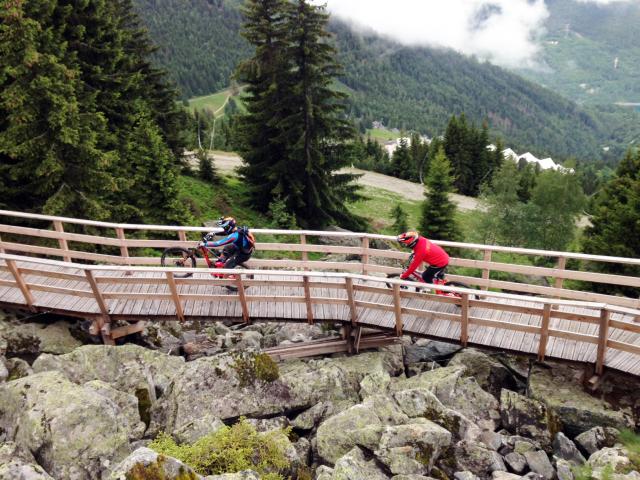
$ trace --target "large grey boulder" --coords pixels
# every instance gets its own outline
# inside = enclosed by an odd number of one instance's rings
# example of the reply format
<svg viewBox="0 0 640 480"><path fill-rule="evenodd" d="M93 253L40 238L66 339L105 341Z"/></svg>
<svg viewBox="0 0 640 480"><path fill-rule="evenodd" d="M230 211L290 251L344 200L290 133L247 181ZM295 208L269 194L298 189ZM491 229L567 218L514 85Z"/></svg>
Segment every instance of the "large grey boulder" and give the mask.
<svg viewBox="0 0 640 480"><path fill-rule="evenodd" d="M375 453L378 459L387 466L393 474L412 474L425 475L429 473L442 453L451 443L451 433L433 422L426 421L422 423L418 423L396 426L388 426L384 428L378 447Z"/></svg>
<svg viewBox="0 0 640 480"><path fill-rule="evenodd" d="M496 471L492 472L492 480L520 480L522 477L518 475L511 473L503 471Z"/></svg>
<svg viewBox="0 0 640 480"><path fill-rule="evenodd" d="M523 454L513 451L504 456L504 460L507 466L514 472L518 474L523 474L526 470L528 465L526 459Z"/></svg>
<svg viewBox="0 0 640 480"><path fill-rule="evenodd" d="M515 387L516 383L510 371L503 364L486 354L474 348L467 348L456 354L447 365L452 366L461 365L466 367L463 375L475 378L480 387L487 391L499 399L502 387Z"/></svg>
<svg viewBox="0 0 640 480"><path fill-rule="evenodd" d="M388 389L393 392L418 388L423 388L432 392L444 406L448 407L460 413L482 429L495 430L500 418L499 404L495 397L482 389L473 378L464 376L466 367L458 365L438 369L420 374L414 377L393 379Z"/></svg>
<svg viewBox="0 0 640 480"><path fill-rule="evenodd" d="M350 400L337 401L339 402L324 401L317 403L310 408L300 413L297 417L290 421L291 426L298 429L305 430L311 430L326 419L355 405L357 402Z"/></svg>
<svg viewBox="0 0 640 480"><path fill-rule="evenodd" d="M412 418L420 417L425 418L434 422L451 432L456 440L463 439L474 441L480 436L481 432L480 428L460 413L450 408L444 406L436 396L430 390L423 388L412 389L395 392L393 396L396 402L405 414Z"/></svg>
<svg viewBox="0 0 640 480"><path fill-rule="evenodd" d="M553 480L555 476L555 471L546 453L541 450L536 451L529 451L524 453L525 458L531 471L540 475L546 480Z"/></svg>
<svg viewBox="0 0 640 480"><path fill-rule="evenodd" d="M422 339L413 344L405 347L404 361L408 365L425 362L437 362L449 357L460 351L462 347L456 344Z"/></svg>
<svg viewBox="0 0 640 480"><path fill-rule="evenodd" d="M156 349L165 354L174 355L178 354L183 343L181 339L182 333L180 325L174 321L168 322L148 322L141 334L141 339L148 348Z"/></svg>
<svg viewBox="0 0 640 480"><path fill-rule="evenodd" d="M70 352L83 344L71 335L68 322L60 321L50 324L46 324L15 321L12 322L0 321L0 337L3 337L7 343L7 350L10 355L35 355L41 352L55 354L64 354Z"/></svg>
<svg viewBox="0 0 640 480"><path fill-rule="evenodd" d="M626 448L619 444L613 447L606 447L592 454L586 463L593 469L594 477L600 478L601 474L604 469L611 469L614 474L625 474L637 468L632 462L629 457L629 453Z"/></svg>
<svg viewBox="0 0 640 480"><path fill-rule="evenodd" d="M459 442L455 446L455 460L458 470L471 472L481 478L487 478L495 471L508 471L502 458L498 453L487 448L481 444L468 442L464 440Z"/></svg>
<svg viewBox="0 0 640 480"><path fill-rule="evenodd" d="M326 462L332 464L356 446L362 446L372 450L378 446L384 426L380 419L371 409L361 405L356 405L329 418L318 427L316 439L318 455Z"/></svg>
<svg viewBox="0 0 640 480"><path fill-rule="evenodd" d="M575 466L569 462L563 459L556 459L556 465L555 463L556 473L559 480L574 480L574 473Z"/></svg>
<svg viewBox="0 0 640 480"><path fill-rule="evenodd" d="M33 370L29 364L24 360L17 357L13 357L5 360L5 362L9 375L7 381L13 380L25 377L29 375L33 374Z"/></svg>
<svg viewBox="0 0 640 480"><path fill-rule="evenodd" d="M114 468L108 480L127 480L137 474L139 478L161 478L167 480L201 480L203 477L197 474L193 469L182 462L172 457L161 455L154 451L145 447L137 449Z"/></svg>
<svg viewBox="0 0 640 480"><path fill-rule="evenodd" d="M279 378L274 381L265 381L257 377L242 383L237 372L239 368L235 358L230 355L202 358L187 363L178 371L166 394L152 408L151 432L165 431L188 436L193 424L199 425L242 416L265 417L308 408L325 401L335 404L344 401L356 402L360 400L358 393L360 383L367 374L379 370L395 374L401 366L398 362L398 354L390 351L363 353L357 356L318 360L285 362L279 366Z"/></svg>
<svg viewBox="0 0 640 480"><path fill-rule="evenodd" d="M500 397L500 411L503 427L515 434L536 440L545 448L550 450L553 436L559 429L559 421L551 411L547 409L546 405L541 402L525 397L507 389L502 389Z"/></svg>
<svg viewBox="0 0 640 480"><path fill-rule="evenodd" d="M81 384L94 380L101 380L124 392L136 395L143 401L153 403L167 388L173 377L179 373L185 361L181 357L169 356L165 354L132 344L120 346L88 345L76 349L71 353L63 355L41 354L33 364L33 372L56 371L62 372L69 380Z"/></svg>
<svg viewBox="0 0 640 480"><path fill-rule="evenodd" d="M553 442L553 449L554 457L565 460L576 466L580 466L586 462L586 460L572 441L565 436L562 432L558 432Z"/></svg>
<svg viewBox="0 0 640 480"><path fill-rule="evenodd" d="M333 480L388 480L388 477L378 468L374 459L367 460L363 451L359 448L355 447L336 461L331 478Z"/></svg>
<svg viewBox="0 0 640 480"><path fill-rule="evenodd" d="M587 453L590 455L603 448L608 447L613 447L617 441L620 433L617 429L609 427L601 427L597 426L584 432L575 437L575 443Z"/></svg>
<svg viewBox="0 0 640 480"><path fill-rule="evenodd" d="M562 422L562 430L571 437L597 426L607 427L613 427L618 429L633 428L634 425L630 409L617 410L607 402L587 393L580 382L581 373L574 370L569 367L557 366L552 369L536 366L531 371L529 378L529 396L545 404Z"/></svg>
<svg viewBox="0 0 640 480"><path fill-rule="evenodd" d="M54 480L36 461L32 454L28 450L20 448L18 445L12 442L0 444L0 480Z"/></svg>
<svg viewBox="0 0 640 480"><path fill-rule="evenodd" d="M38 460L42 467L54 477L72 480L81 480L99 478L102 471L129 454L129 442L139 439L143 430L137 421L131 424L137 413L133 406L135 399L127 401L122 398L123 393L115 391L104 393L110 387L106 384L85 386L72 383L60 372L44 372L0 385L0 441L11 441L23 448L38 453ZM120 398L121 403L116 402L113 398Z"/></svg>

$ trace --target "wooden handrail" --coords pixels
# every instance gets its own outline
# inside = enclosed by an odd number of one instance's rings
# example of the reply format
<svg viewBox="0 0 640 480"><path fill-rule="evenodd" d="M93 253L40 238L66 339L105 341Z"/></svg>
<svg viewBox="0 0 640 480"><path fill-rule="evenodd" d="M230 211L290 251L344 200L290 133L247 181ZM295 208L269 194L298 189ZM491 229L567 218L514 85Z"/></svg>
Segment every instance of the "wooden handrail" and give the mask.
<svg viewBox="0 0 640 480"><path fill-rule="evenodd" d="M556 257L601 262L620 263L634 265L640 265L640 259L586 254L571 252L551 251L536 249L531 249L444 241L434 241L434 243L444 246L482 251L502 252L535 256ZM0 216L5 216L17 218L45 220L50 222L57 221L64 223L108 228L113 229L157 231L181 232L208 232L213 228L207 227L125 224L113 223L46 215L0 210ZM364 233L325 231L269 229L251 229L255 234L282 235L301 235L321 237L363 238L396 241L394 236Z"/></svg>

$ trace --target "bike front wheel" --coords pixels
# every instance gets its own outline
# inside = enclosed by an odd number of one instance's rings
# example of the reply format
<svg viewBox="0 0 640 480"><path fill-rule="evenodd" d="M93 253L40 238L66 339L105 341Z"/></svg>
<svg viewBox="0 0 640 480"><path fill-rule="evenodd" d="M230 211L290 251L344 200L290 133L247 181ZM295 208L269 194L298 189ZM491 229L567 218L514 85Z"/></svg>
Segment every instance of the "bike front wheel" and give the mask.
<svg viewBox="0 0 640 480"><path fill-rule="evenodd" d="M164 249L161 258L161 266L163 267L176 268L174 267L183 268L196 268L196 258L192 251L183 248L175 247ZM174 277L179 278L185 278L190 277L194 274L186 272L188 273L174 273Z"/></svg>

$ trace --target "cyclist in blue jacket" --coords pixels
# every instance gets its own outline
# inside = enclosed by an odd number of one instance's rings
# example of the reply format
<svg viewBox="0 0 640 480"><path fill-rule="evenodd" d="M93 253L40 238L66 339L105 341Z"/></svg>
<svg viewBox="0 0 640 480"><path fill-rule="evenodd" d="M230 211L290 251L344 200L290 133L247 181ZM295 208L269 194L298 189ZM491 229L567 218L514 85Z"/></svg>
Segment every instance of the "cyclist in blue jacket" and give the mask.
<svg viewBox="0 0 640 480"><path fill-rule="evenodd" d="M255 248L255 240L253 235L246 226L236 227L236 220L232 217L222 217L217 221L217 226L222 228L222 232L213 232L207 235L204 241L199 244L208 248L215 248L224 247L223 252L216 264L217 267L222 267L230 269L249 260ZM224 238L216 241L210 239L217 235L224 235Z"/></svg>

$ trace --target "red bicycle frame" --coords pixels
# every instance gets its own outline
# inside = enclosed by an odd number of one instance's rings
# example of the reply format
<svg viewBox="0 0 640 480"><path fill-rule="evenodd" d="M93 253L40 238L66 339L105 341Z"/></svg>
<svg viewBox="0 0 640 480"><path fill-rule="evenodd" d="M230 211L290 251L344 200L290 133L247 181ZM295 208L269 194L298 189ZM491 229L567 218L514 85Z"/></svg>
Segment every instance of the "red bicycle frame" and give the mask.
<svg viewBox="0 0 640 480"><path fill-rule="evenodd" d="M409 278L413 277L413 280L421 283L426 283L422 277L422 272L416 271L410 274ZM438 295L455 297L459 297L459 295L453 292L448 292L436 289L435 290L435 294ZM446 280L443 278L434 277L433 281L433 285L440 285L444 286L446 284Z"/></svg>
<svg viewBox="0 0 640 480"><path fill-rule="evenodd" d="M224 268L224 263L219 261L212 261L209 255L210 251L208 247L204 246L198 246L199 249L209 269L210 268ZM236 277L233 275L229 275L212 273L211 275L215 278L220 278L218 279L227 278L233 279Z"/></svg>

